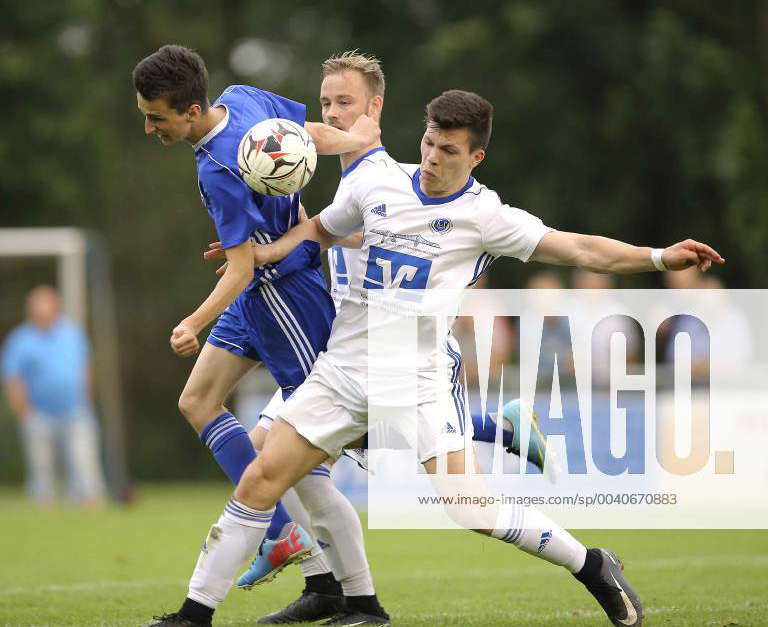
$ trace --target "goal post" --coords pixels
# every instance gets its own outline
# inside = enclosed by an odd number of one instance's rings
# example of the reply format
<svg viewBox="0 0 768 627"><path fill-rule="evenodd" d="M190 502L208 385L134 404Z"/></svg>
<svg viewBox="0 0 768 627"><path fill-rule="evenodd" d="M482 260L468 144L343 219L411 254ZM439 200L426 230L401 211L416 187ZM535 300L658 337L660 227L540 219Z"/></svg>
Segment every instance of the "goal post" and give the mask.
<svg viewBox="0 0 768 627"><path fill-rule="evenodd" d="M49 258L55 263L57 287L61 295L63 312L87 329L93 348L94 387L102 431L103 453L106 476L112 498L123 503L131 498L131 486L127 463L125 425L114 292L109 257L101 237L91 232L71 227L53 227L49 228L0 228L0 258Z"/></svg>

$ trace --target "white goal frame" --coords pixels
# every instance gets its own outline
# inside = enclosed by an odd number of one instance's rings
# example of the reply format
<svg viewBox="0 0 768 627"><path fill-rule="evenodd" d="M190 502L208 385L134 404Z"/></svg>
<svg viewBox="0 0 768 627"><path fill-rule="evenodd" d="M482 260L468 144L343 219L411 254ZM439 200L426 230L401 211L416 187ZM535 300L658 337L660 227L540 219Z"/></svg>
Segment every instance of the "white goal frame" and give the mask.
<svg viewBox="0 0 768 627"><path fill-rule="evenodd" d="M101 420L105 467L111 495L117 501L128 501L132 495L126 457L126 441L114 295L109 258L100 237L85 230L67 227L50 228L0 228L0 260L4 257L25 258L51 258L56 264L57 286L61 295L63 312L88 329L93 349L94 390Z"/></svg>

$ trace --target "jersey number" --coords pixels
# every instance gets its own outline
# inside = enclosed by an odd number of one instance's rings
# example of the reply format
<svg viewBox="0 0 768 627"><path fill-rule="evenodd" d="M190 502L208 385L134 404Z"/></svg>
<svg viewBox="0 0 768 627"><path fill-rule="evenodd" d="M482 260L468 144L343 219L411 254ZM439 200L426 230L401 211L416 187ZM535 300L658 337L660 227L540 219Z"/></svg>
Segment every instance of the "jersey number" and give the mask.
<svg viewBox="0 0 768 627"><path fill-rule="evenodd" d="M403 253L391 251L375 246L370 246L365 279L363 285L363 289L406 289L417 290L426 289L432 262L430 260ZM402 297L412 300L405 295Z"/></svg>
<svg viewBox="0 0 768 627"><path fill-rule="evenodd" d="M335 246L331 248L332 261L334 266L336 282L339 285L348 285L348 272L343 252L340 246Z"/></svg>

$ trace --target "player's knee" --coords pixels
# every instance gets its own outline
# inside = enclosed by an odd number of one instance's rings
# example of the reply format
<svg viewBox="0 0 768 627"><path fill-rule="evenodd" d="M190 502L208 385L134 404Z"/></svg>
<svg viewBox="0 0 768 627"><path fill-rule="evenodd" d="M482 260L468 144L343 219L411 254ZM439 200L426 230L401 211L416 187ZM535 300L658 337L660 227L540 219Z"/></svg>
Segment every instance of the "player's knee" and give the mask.
<svg viewBox="0 0 768 627"><path fill-rule="evenodd" d="M205 405L205 398L193 392L185 390L180 396L178 402L178 407L181 413L185 418L195 429L199 431L205 427L212 418L216 411Z"/></svg>
<svg viewBox="0 0 768 627"><path fill-rule="evenodd" d="M190 422L195 412L195 403L194 396L184 391L180 396L178 400L178 408L182 415Z"/></svg>
<svg viewBox="0 0 768 627"><path fill-rule="evenodd" d="M273 507L280 498L281 494L275 480L266 473L264 465L260 458L250 463L243 474L235 492L235 499L257 509L265 510Z"/></svg>

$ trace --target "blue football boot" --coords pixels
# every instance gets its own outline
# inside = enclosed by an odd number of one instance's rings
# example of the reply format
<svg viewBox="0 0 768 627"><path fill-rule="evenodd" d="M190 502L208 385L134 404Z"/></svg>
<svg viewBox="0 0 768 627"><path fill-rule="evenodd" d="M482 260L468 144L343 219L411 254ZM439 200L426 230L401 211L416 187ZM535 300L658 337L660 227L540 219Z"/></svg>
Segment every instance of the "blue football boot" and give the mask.
<svg viewBox="0 0 768 627"><path fill-rule="evenodd" d="M502 410L502 428L504 432L503 437L507 452L516 454L522 458L526 459L541 470L550 481L555 482L560 472L559 464L553 452L547 448L546 442L538 426L538 416L532 407L526 407L529 411L525 414L531 416L527 456L523 456L520 451L521 423L523 408L521 399L516 399L507 403Z"/></svg>
<svg viewBox="0 0 768 627"><path fill-rule="evenodd" d="M298 524L292 523L288 533L284 538L277 540L269 540L265 539L247 571L241 575L236 584L239 588L249 590L254 586L271 581L280 572L287 566L308 557L313 547L313 541L307 532Z"/></svg>

